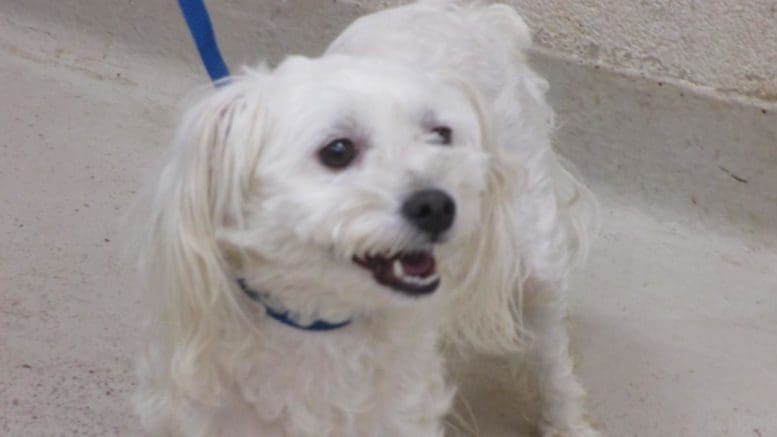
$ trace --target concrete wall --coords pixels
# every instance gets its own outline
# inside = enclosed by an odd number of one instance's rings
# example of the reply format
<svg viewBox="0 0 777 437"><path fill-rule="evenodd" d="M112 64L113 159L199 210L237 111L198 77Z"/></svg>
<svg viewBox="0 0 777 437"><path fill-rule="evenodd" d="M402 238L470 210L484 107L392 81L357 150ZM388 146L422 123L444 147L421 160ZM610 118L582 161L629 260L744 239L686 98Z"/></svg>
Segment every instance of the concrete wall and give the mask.
<svg viewBox="0 0 777 437"><path fill-rule="evenodd" d="M504 0L522 12L535 33L535 40L542 46L562 55L571 55L618 70L626 69L657 79L676 79L726 94L747 96L777 102L777 0ZM409 0L315 0L219 1L208 1L229 64L254 63L259 52L272 61L287 53L315 54L350 21L360 15L388 6L406 3ZM108 51L113 43L134 46L146 52L150 50L163 57L196 65L197 60L191 52L181 52L179 42L183 28L172 10L175 1L154 0L141 2L120 0L63 0L55 2L44 0L4 0L1 8L3 15L41 21L40 26L54 25L86 30L94 35L101 35ZM231 32L237 28L251 31Z"/></svg>
<svg viewBox="0 0 777 437"><path fill-rule="evenodd" d="M502 0L520 10L535 32L535 40L542 46L618 69L628 69L656 78L679 79L726 94L744 95L777 102L777 0ZM358 0L353 2L372 9L407 1Z"/></svg>
<svg viewBox="0 0 777 437"><path fill-rule="evenodd" d="M545 46L617 67L633 69L648 75L681 79L728 93L737 93L769 100L777 100L777 1L756 0L577 0L513 0L536 30L536 41Z"/></svg>

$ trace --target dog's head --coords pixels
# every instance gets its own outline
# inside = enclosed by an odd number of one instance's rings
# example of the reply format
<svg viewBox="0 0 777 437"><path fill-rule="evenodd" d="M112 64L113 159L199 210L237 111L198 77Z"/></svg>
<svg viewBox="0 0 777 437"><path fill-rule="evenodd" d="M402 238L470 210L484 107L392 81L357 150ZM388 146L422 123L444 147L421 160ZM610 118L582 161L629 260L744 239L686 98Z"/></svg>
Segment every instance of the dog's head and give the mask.
<svg viewBox="0 0 777 437"><path fill-rule="evenodd" d="M218 301L236 308L242 305L234 281L241 277L253 288L268 293L289 307L323 314L366 313L384 308L413 305L441 293L458 279L450 276L457 248L470 244L481 224L482 202L488 183L488 154L484 151L482 118L474 97L457 84L419 70L380 61L344 56L329 56L319 59L291 57L273 71L248 71L204 97L185 116L170 163L164 170L155 205L155 222L149 253L152 287L190 308L213 313Z"/></svg>
<svg viewBox="0 0 777 437"><path fill-rule="evenodd" d="M479 224L480 198L486 187L486 156L481 147L482 134L477 112L468 96L453 86L417 71L390 64L347 57L333 56L315 60L292 57L271 73L254 73L235 79L230 90L217 91L198 116L205 118L192 128L206 150L188 150L183 153L204 153L208 162L207 184L200 188L215 201L223 201L225 208L211 210L216 240L234 274L246 278L250 284L295 307L367 311L390 305L405 305L445 287L446 278L440 276L447 249L476 231Z"/></svg>

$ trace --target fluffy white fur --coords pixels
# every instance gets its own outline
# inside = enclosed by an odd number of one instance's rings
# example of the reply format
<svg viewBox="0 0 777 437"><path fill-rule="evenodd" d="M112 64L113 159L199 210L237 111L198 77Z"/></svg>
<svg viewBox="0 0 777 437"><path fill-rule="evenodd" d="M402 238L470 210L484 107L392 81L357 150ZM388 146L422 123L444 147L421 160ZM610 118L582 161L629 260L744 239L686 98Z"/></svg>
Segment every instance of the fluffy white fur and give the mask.
<svg viewBox="0 0 777 437"><path fill-rule="evenodd" d="M565 278L584 253L595 211L591 194L564 169L551 147L553 115L543 96L548 84L527 66L524 53L531 39L523 20L509 6L462 6L448 1L430 1L376 13L353 22L321 58L290 57L272 71L263 67L232 77L228 84L207 94L186 114L151 207L151 224L143 256L143 272L152 305L150 339L142 361L136 405L145 428L153 435L220 436L441 436L454 389L446 379L440 345L444 341L468 350L528 357L535 371L543 401L540 429L545 436L596 436L583 417L583 390L573 375L565 325ZM354 256L430 247L399 212L403 201L412 190L442 188L456 201L456 220L445 241L433 246L442 285L431 295L414 298L386 289L350 259ZM307 319L354 320L349 326L332 332L302 332L267 317L262 306L246 297L234 283L240 277ZM359 156L352 165L339 171L322 166L316 152L334 138L349 137L358 142ZM452 128L453 144L444 147L432 129L440 124Z"/></svg>

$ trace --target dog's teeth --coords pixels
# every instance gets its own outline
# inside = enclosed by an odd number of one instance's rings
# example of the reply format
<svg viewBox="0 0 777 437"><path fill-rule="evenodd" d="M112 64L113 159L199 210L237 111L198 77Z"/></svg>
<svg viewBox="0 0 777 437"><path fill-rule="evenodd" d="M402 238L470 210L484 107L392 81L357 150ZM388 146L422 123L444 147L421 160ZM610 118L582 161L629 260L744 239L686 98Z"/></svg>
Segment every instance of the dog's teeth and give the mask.
<svg viewBox="0 0 777 437"><path fill-rule="evenodd" d="M409 276L404 278L403 277L403 281L414 285L423 285L422 283L422 279L418 277L413 276Z"/></svg>
<svg viewBox="0 0 777 437"><path fill-rule="evenodd" d="M436 274L431 276L426 277L410 276L405 276L401 278L402 281L409 284L420 286L425 286L431 284L439 279L439 275Z"/></svg>
<svg viewBox="0 0 777 437"><path fill-rule="evenodd" d="M420 276L410 275L405 272L402 263L398 258L392 262L392 273L395 278L403 283L415 286L427 286L439 280L439 275L435 274L427 276Z"/></svg>
<svg viewBox="0 0 777 437"><path fill-rule="evenodd" d="M399 279L403 279L405 278L405 274L404 269L400 260L398 259L393 262L393 263L392 267L394 276Z"/></svg>

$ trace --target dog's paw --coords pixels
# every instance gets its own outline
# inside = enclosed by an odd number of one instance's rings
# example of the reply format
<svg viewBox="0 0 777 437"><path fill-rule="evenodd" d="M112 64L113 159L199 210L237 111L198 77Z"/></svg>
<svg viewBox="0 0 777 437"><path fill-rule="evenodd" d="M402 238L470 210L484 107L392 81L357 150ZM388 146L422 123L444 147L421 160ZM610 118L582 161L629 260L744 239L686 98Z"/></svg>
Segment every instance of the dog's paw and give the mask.
<svg viewBox="0 0 777 437"><path fill-rule="evenodd" d="M586 423L582 423L580 424L566 426L562 428L555 425L545 424L540 424L540 437L602 437L602 434Z"/></svg>

